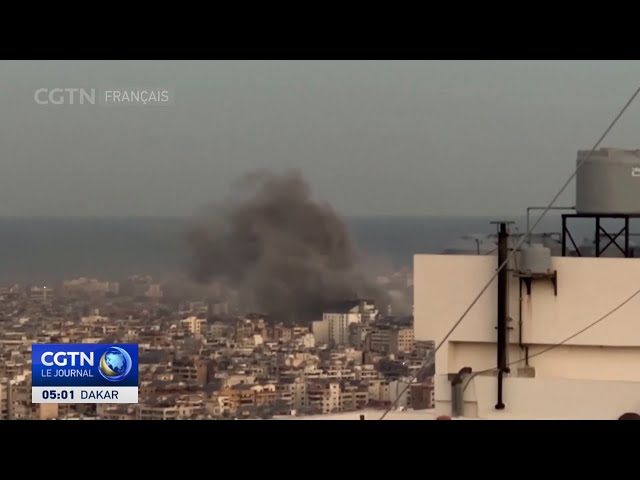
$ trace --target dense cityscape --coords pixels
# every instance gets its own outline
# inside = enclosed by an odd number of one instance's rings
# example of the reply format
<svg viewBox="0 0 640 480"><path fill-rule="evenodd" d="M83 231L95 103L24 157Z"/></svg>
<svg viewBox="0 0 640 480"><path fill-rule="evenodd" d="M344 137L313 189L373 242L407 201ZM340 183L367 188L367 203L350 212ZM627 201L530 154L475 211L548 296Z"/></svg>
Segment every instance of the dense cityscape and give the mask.
<svg viewBox="0 0 640 480"><path fill-rule="evenodd" d="M326 305L321 316L305 324L272 318L267 314L245 312L231 291L215 298L195 297L189 290L167 293L168 286L148 276L134 276L119 282L82 278L65 281L57 285L0 285L0 419L267 419L387 408L396 400L395 409L425 409L433 407L433 367L416 375L433 346L430 342L414 342L412 315L395 315L389 306L380 306L367 299L346 299ZM139 404L101 404L31 403L31 345L35 343L133 343L139 345ZM376 280L388 290L402 293L412 289L412 272L404 269Z"/></svg>

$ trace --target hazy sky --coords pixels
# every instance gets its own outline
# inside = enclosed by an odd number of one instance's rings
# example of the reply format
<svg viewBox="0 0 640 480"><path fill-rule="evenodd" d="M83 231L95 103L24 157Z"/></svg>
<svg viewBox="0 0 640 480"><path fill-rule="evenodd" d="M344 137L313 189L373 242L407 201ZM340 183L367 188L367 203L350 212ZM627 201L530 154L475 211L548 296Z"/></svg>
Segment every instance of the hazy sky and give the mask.
<svg viewBox="0 0 640 480"><path fill-rule="evenodd" d="M434 215L519 214L529 205L546 204L575 166L576 150L590 148L640 82L640 62L454 61L344 61L218 62L0 61L0 216L188 216L199 207L226 194L232 180L252 169L300 167L318 198L329 201L344 215ZM36 88L175 87L175 105L160 107L109 107L94 105L37 105L33 98ZM640 98L624 116L603 145L640 149ZM561 203L573 205L573 184Z"/></svg>

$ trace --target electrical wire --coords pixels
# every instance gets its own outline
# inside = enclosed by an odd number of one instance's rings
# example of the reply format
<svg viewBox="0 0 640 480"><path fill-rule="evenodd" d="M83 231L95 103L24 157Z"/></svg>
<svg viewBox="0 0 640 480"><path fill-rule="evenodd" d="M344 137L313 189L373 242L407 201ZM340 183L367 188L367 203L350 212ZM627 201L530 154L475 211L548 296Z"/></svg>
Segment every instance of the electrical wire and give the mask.
<svg viewBox="0 0 640 480"><path fill-rule="evenodd" d="M633 299L640 294L640 289L637 289L634 293L622 302L612 309L585 327L566 338L560 342L549 346L527 357L508 363L508 367L528 360L529 359L542 355L550 351L563 345L569 341L583 333L604 320L623 307ZM497 370L496 366L488 369L475 372L469 377L463 389L463 393L470 381L478 375L492 372Z"/></svg>
<svg viewBox="0 0 640 480"><path fill-rule="evenodd" d="M592 155L628 108L640 92L640 87L638 87L600 137L586 156L579 161L576 168L567 180L545 208L533 225L520 239L514 248L498 268L490 279L481 290L440 342L436 346L421 368L413 375L409 377L409 381L394 401L385 411L379 420L383 420L386 416L397 404L402 396L414 381L434 360L437 352L444 344L480 299L503 268L507 265L511 258L542 220L577 174L578 171L585 162L589 160Z"/></svg>

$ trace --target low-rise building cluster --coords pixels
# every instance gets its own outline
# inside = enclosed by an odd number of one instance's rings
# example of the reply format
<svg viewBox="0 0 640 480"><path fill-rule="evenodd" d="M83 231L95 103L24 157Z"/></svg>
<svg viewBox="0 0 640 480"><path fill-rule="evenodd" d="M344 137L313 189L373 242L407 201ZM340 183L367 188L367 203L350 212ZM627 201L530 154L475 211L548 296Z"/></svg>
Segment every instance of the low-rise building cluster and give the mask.
<svg viewBox="0 0 640 480"><path fill-rule="evenodd" d="M233 312L224 300L183 298L177 303L163 300L162 285L149 277L134 277L123 283L84 279L68 281L59 286L27 286L11 285L0 287L0 419L103 419L136 420L260 418L323 414L387 408L397 399L394 407L404 409L427 409L433 406L433 368L420 370L434 346L429 342L414 342L412 317L395 317L381 313L371 300L347 300L328 305L319 319L307 325L285 324L262 314ZM31 404L31 347L32 343L136 343L139 348L139 404Z"/></svg>

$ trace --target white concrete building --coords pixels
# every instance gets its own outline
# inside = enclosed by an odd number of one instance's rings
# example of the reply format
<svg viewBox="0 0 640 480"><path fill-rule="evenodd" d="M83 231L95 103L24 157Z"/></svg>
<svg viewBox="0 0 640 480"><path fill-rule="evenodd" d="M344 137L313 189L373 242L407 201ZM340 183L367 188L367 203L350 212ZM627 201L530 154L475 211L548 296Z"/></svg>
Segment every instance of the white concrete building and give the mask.
<svg viewBox="0 0 640 480"><path fill-rule="evenodd" d="M94 278L80 278L63 282L63 288L66 293L80 293L98 295L105 295L110 293L115 294L119 293L119 282L100 281Z"/></svg>
<svg viewBox="0 0 640 480"><path fill-rule="evenodd" d="M312 326L311 329L315 339L315 343L319 345L325 345L329 343L329 320L321 320L312 322Z"/></svg>
<svg viewBox="0 0 640 480"><path fill-rule="evenodd" d="M144 294L145 297L159 299L163 297L163 293L162 286L159 284L150 284Z"/></svg>
<svg viewBox="0 0 640 480"><path fill-rule="evenodd" d="M328 329L328 343L337 346L349 344L350 336L350 325L359 323L372 321L378 313L371 301L365 300L347 300L336 304L327 308L323 314L323 325L318 330Z"/></svg>
<svg viewBox="0 0 640 480"><path fill-rule="evenodd" d="M557 296L549 279L533 279L529 295L525 283L509 272L508 329L508 361L512 372L504 376L503 391L504 410L496 409L498 379L494 371L479 373L496 367L497 286L495 280L436 355L435 400L437 414L452 415L452 375L469 366L474 373L463 378L463 416L472 418L591 419L615 419L625 412L640 412L640 295L634 298L593 327L565 342L567 338L582 330L627 300L640 286L640 259L624 258L551 257L551 268L557 272ZM456 255L415 255L414 260L415 340L441 340L496 271L496 256ZM563 342L561 346L542 353L546 349Z"/></svg>
<svg viewBox="0 0 640 480"><path fill-rule="evenodd" d="M108 317L102 316L98 314L92 314L94 315L84 316L81 319L81 323L85 325L96 325L101 324L108 323L110 319Z"/></svg>
<svg viewBox="0 0 640 480"><path fill-rule="evenodd" d="M302 338L302 345L306 348L314 348L316 344L316 340L314 334L310 333L306 333Z"/></svg>
<svg viewBox="0 0 640 480"><path fill-rule="evenodd" d="M31 286L28 291L29 297L32 301L44 302L52 300L54 296L54 292L52 288L45 286L40 287L38 286Z"/></svg>

